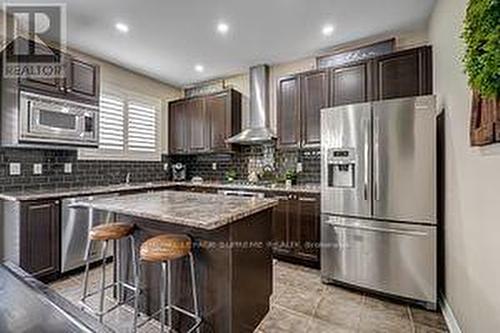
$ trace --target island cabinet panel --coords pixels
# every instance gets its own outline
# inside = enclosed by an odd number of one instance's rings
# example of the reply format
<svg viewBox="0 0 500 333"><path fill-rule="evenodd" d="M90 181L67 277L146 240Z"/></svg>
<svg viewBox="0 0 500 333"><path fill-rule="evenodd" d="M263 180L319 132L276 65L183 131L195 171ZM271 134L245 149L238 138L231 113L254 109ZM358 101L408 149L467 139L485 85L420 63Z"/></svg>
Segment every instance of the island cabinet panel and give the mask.
<svg viewBox="0 0 500 333"><path fill-rule="evenodd" d="M175 154L178 153L183 153L188 151L187 140L189 129L187 125L185 108L186 110L186 101L176 101L169 104L169 140L170 152Z"/></svg>
<svg viewBox="0 0 500 333"><path fill-rule="evenodd" d="M52 200L43 201L23 202L21 206L20 233L20 266L35 277L39 279L49 278L59 272L60 254L60 239L59 202Z"/></svg>
<svg viewBox="0 0 500 333"><path fill-rule="evenodd" d="M432 94L432 63L431 46L424 47L397 52L376 58L374 62L377 92L377 100L406 97L421 95Z"/></svg>
<svg viewBox="0 0 500 333"><path fill-rule="evenodd" d="M273 254L277 258L314 267L319 267L319 250L318 245L320 241L320 204L319 195L289 194L268 194L272 197L279 200L279 204L275 209L273 217Z"/></svg>
<svg viewBox="0 0 500 333"><path fill-rule="evenodd" d="M132 221L136 227L134 233L136 244L140 244L150 237L165 233L177 233L189 235L193 239L197 288L201 313L203 320L200 330L203 333L221 332L219 333L253 332L269 310L269 298L272 293L272 258L271 251L267 245L271 239L272 208L238 220L228 225L212 230L207 230L123 215L116 217L121 221ZM143 292L140 301L140 310L150 315L159 309L161 264L143 262L141 266L141 277ZM190 278L189 263L186 257L172 262L172 299L173 303L186 309L193 311L192 292ZM120 245L121 270L119 274L132 284L132 273L131 256L128 242L122 241ZM176 331L185 332L193 322L188 317L178 315L174 310L173 323ZM121 298L132 296L128 293Z"/></svg>
<svg viewBox="0 0 500 333"><path fill-rule="evenodd" d="M291 76L289 77L283 78L278 82L277 95L278 129L278 145L283 148L296 148L300 146L301 140L300 111L300 91L299 76Z"/></svg>
<svg viewBox="0 0 500 333"><path fill-rule="evenodd" d="M321 134L320 131L320 110L329 106L328 95L328 71L313 71L315 72L306 73L301 75L301 121L302 130L301 133L301 146L305 148L310 147L319 147Z"/></svg>
<svg viewBox="0 0 500 333"><path fill-rule="evenodd" d="M371 68L370 63L366 62L332 69L330 73L330 82L331 105L336 106L345 105L370 101L372 98L372 89Z"/></svg>
<svg viewBox="0 0 500 333"><path fill-rule="evenodd" d="M171 154L182 154L206 152L223 152L231 150L231 145L226 143L227 139L241 131L241 94L233 89L229 89L221 92L208 95L184 99L171 102L169 106L169 126L170 148L169 150Z"/></svg>

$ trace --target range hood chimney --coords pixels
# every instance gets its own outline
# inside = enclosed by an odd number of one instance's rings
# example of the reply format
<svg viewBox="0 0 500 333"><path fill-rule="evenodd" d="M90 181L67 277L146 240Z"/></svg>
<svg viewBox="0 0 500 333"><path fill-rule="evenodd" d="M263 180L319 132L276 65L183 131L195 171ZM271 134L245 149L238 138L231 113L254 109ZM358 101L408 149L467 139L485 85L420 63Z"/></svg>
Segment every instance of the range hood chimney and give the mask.
<svg viewBox="0 0 500 333"><path fill-rule="evenodd" d="M272 141L275 137L275 134L269 129L269 67L266 65L259 65L250 68L250 126L238 134L228 139L227 142L235 144L248 145L258 144Z"/></svg>

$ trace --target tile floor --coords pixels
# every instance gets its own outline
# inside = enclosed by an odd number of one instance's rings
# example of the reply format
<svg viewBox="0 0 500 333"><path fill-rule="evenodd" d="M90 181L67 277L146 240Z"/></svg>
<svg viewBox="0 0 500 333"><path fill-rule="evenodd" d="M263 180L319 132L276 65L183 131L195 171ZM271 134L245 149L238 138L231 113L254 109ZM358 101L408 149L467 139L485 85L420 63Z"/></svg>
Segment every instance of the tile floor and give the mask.
<svg viewBox="0 0 500 333"><path fill-rule="evenodd" d="M281 333L294 332L328 333L367 332L402 333L406 332L419 333L440 333L447 332L445 321L439 312L432 312L417 308L384 300L346 289L329 285L322 284L320 280L319 271L278 261L274 265L274 292L271 298L271 309L257 329L255 333ZM74 303L78 303L83 274L78 274L50 284L55 290ZM129 332L132 318L132 309L127 307L115 310L105 317L104 322L118 332ZM153 320L142 328L139 332L159 332L159 323ZM97 286L100 276L100 271L95 269L90 272L91 288ZM107 277L112 281L112 265L108 265ZM107 304L112 304L111 289L107 297ZM97 306L97 296L89 301Z"/></svg>

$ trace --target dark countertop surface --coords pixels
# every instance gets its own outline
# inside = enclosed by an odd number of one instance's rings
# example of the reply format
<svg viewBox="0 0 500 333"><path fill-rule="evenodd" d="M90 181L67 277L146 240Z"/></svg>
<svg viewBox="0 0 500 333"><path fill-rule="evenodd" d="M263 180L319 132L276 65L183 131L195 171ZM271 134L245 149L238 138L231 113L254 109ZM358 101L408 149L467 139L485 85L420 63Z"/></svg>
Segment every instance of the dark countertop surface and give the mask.
<svg viewBox="0 0 500 333"><path fill-rule="evenodd" d="M192 186L221 189L275 192L301 193L306 194L320 194L320 184L300 185L294 185L288 188L281 184L277 185L258 185L231 183L209 182L204 182L200 184L196 184L191 182L181 182L159 181L157 182L123 184L117 184L105 186L82 187L66 188L57 188L38 190L27 190L21 191L0 193L0 200L15 201L25 201L47 199L56 199L60 198L81 196L102 194L116 192L122 192L140 190L151 190L182 186L190 187Z"/></svg>
<svg viewBox="0 0 500 333"><path fill-rule="evenodd" d="M164 190L165 191L146 192L106 198L99 198L89 201L77 202L70 207L90 207L95 209L163 222L208 230L212 230L226 225L277 205L278 200L267 198L228 196L214 194Z"/></svg>
<svg viewBox="0 0 500 333"><path fill-rule="evenodd" d="M14 264L6 262L0 265L0 332L5 333L31 332L36 333L73 332L113 332L108 328L102 325L90 315L82 311L44 284L32 277Z"/></svg>

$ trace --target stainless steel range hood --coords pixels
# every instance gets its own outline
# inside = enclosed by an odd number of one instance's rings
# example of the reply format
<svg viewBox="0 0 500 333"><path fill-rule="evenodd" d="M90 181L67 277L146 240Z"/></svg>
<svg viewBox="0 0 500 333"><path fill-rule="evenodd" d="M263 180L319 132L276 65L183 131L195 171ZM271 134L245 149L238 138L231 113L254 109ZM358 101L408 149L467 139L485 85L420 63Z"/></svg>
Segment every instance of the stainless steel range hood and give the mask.
<svg viewBox="0 0 500 333"><path fill-rule="evenodd" d="M272 141L276 137L272 130L269 127L269 67L266 65L259 65L250 68L250 126L238 134L228 139L227 142L235 144L248 145L258 144Z"/></svg>

